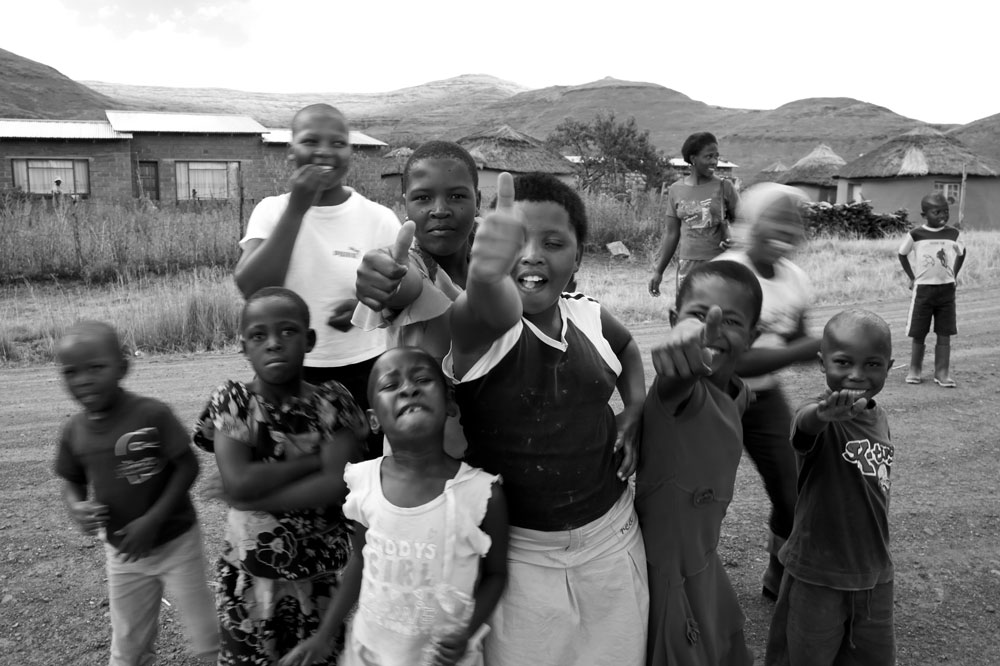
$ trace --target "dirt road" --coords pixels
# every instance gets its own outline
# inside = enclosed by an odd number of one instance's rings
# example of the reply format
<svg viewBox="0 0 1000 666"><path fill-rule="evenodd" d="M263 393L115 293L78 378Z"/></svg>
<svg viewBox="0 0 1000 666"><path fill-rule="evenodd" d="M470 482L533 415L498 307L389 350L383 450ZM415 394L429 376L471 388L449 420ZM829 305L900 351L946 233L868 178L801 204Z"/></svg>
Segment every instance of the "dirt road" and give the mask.
<svg viewBox="0 0 1000 666"><path fill-rule="evenodd" d="M903 300L860 304L885 316L893 329L896 364L880 400L889 413L895 447L891 525L896 573L896 616L899 665L951 664L991 666L1000 662L1000 441L995 424L1000 408L1000 347L996 337L1000 318L1000 288L959 291L959 336L954 339L953 369L960 388L948 391L928 382L914 387L902 383L910 347L903 328L908 304ZM0 370L4 390L0 395L0 499L0 662L23 665L106 664L109 634L101 548L74 530L59 501L59 484L50 470L59 426L75 408L64 394L54 366ZM764 566L767 502L753 465L747 458L740 468L736 497L723 528L722 555L748 617L747 633L753 648L761 658L772 606L760 598L759 576ZM137 392L155 394L171 404L185 423L190 423L215 385L224 379L249 376L245 361L235 353L138 358L126 385ZM814 394L824 386L816 365L787 370L784 387L793 403ZM172 609L164 607L165 626L161 639L161 664L186 664ZM211 554L215 552L220 532L221 507L197 501ZM646 357L666 324L634 326L633 333ZM818 308L811 319L817 330L840 307Z"/></svg>

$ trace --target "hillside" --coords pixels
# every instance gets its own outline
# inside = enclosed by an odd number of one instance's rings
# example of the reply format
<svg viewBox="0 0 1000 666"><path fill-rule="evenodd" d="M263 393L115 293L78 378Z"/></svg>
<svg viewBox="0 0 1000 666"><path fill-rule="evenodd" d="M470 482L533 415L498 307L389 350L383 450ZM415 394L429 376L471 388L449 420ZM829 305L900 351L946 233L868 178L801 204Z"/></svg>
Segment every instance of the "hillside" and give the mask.
<svg viewBox="0 0 1000 666"><path fill-rule="evenodd" d="M0 49L0 117L86 119L101 119L106 108L187 112L239 113L249 115L268 126L287 126L294 112L306 104L325 100L347 113L354 127L391 144L414 143L434 137L453 139L504 123L542 139L567 117L589 122L597 112L614 112L621 120L633 115L641 128L648 129L655 145L669 156L678 156L683 141L692 131L709 130L719 136L723 157L739 165L738 175L749 179L764 167L778 161L791 165L823 142L848 161L896 135L926 123L899 115L888 109L851 98L811 98L791 102L772 110L729 109L710 105L658 84L606 78L582 85L549 87L534 90L484 74L470 74L382 93L265 93L224 89L170 88L99 82L75 82L49 67ZM936 125L985 155L1000 160L1000 118L999 114L960 127Z"/></svg>
<svg viewBox="0 0 1000 666"><path fill-rule="evenodd" d="M417 139L444 134L457 118L466 118L476 109L527 90L522 86L487 75L470 74L382 93L295 93L289 94L254 92L225 89L184 89L95 82L85 82L93 89L127 103L147 109L164 111L237 113L250 115L266 126L286 127L297 110L310 103L325 102L335 105L350 117L355 127L382 139L397 139L408 136Z"/></svg>
<svg viewBox="0 0 1000 666"><path fill-rule="evenodd" d="M103 110L110 108L129 108L65 76L53 68L4 50L0 48L0 117L37 119L104 119Z"/></svg>

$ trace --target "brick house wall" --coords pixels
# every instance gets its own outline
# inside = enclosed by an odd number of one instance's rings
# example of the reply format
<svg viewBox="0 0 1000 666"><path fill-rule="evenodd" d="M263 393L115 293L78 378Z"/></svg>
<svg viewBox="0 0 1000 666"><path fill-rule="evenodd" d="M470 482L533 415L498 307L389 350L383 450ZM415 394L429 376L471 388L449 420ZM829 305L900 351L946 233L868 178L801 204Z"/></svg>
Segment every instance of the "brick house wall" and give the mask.
<svg viewBox="0 0 1000 666"><path fill-rule="evenodd" d="M102 199L131 198L133 194L131 165L128 140L33 139L20 139L6 138L0 140L0 190L14 189L13 159L87 159L89 164L90 199Z"/></svg>
<svg viewBox="0 0 1000 666"><path fill-rule="evenodd" d="M148 133L133 132L131 146L133 175L138 173L138 162L154 162L158 165L160 198L163 202L174 202L178 201L177 192L176 163L180 161L203 161L238 162L244 198L256 200L274 193L275 180L268 165L259 134L240 134L234 135L202 134ZM138 196L138 177L132 176L131 191L134 196ZM283 181L279 178L279 190Z"/></svg>

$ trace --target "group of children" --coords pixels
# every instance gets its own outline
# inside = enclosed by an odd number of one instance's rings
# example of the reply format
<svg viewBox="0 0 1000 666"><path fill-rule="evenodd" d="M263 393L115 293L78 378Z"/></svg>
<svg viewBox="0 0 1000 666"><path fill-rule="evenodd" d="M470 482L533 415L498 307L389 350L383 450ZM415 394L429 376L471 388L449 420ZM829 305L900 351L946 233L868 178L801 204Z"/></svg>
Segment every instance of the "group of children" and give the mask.
<svg viewBox="0 0 1000 666"><path fill-rule="evenodd" d="M343 116L330 107L313 106L295 122L291 154L297 164L291 194L268 215L278 223L261 238L247 238L237 277L246 295L239 340L255 376L218 387L194 427L194 443L213 454L219 477L213 492L228 504L225 545L216 567L214 612L205 582L201 537L188 493L199 467L187 434L164 404L120 388L128 366L113 328L92 321L76 324L56 349L68 390L84 409L64 426L56 467L71 514L88 534L101 530L106 541L112 628L112 664L151 664L162 588L177 601L193 653L220 664L750 664L754 659L743 637L743 614L717 551L721 525L733 493L743 442L741 416L753 398L735 368L756 337L763 299L760 281L747 266L725 259L694 264L680 284L663 342L651 352L656 375L647 393L640 351L628 331L604 306L572 289L587 236L586 210L573 189L548 175L500 176L493 212L481 218L476 164L464 149L450 142L431 142L415 150L402 174L407 222L390 233L354 234L355 296L333 299L315 283L303 295L285 283L310 276L293 258L303 244L321 244L315 233L296 240L307 217L331 219L358 194L344 187ZM848 310L825 325L819 357L827 389L796 412L790 438L800 469L793 529L779 555L785 566L768 643L768 664L893 663L892 564L888 551L887 511L892 450L884 410L874 402L892 366L890 332L885 322L871 312ZM312 353L322 329L385 330L388 350L348 365L364 364L364 383L352 387L361 368L335 378L308 376ZM624 408L616 415L608 402L617 389ZM304 142L328 142L318 159Z"/></svg>

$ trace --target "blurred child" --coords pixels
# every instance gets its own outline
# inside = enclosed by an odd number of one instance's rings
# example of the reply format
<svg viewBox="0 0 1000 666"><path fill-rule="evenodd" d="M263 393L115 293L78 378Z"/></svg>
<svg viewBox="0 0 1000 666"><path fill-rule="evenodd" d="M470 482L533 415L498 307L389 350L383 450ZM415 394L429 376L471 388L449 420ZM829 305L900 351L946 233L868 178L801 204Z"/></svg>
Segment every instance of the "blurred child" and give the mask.
<svg viewBox="0 0 1000 666"><path fill-rule="evenodd" d="M317 341L305 358L303 379L315 385L334 379L346 387L362 407L366 407L366 383L373 361L386 347L382 330L365 331L350 324L356 306L355 275L365 251L391 245L400 229L398 219L390 209L373 202L344 185L351 157L348 122L341 112L326 104L312 104L300 110L291 121L292 137L287 158L295 165L289 193L263 199L252 212L244 238L239 242L243 252L235 270L236 284L246 298L265 286L284 286L301 295L320 324L315 329ZM379 437L370 444L381 446Z"/></svg>
<svg viewBox="0 0 1000 666"><path fill-rule="evenodd" d="M872 312L849 309L834 316L824 328L819 361L828 387L822 396L803 405L796 413L790 440L799 458L799 492L792 533L779 554L785 570L768 638L766 665L815 666L861 664L876 666L895 664L893 625L893 565L889 550L888 511L891 466L894 455L885 411L872 398L881 391L892 363L890 330L886 322Z"/></svg>
<svg viewBox="0 0 1000 666"><path fill-rule="evenodd" d="M328 611L319 631L280 662L282 666L310 665L329 651L331 639L356 601L358 605L341 665L482 665L481 639L506 582L507 514L498 478L448 456L443 449L446 418L455 410L450 387L437 360L421 348L401 347L385 352L375 364L370 383L372 409L368 412L372 427L384 431L393 454L346 468L345 477L350 490L343 512L355 522L353 556L344 576L342 593Z"/></svg>
<svg viewBox="0 0 1000 666"><path fill-rule="evenodd" d="M634 443L645 390L641 356L627 329L596 302L579 293L564 293L579 267L587 231L586 211L578 195L556 177L529 173L512 181L509 174L500 174L497 210L480 224L473 246L466 287L451 309L452 348L444 367L453 376L469 449L467 461L503 478L510 514L509 581L486 640L486 661L493 666L532 664L641 664L646 632L646 565L627 479L635 468ZM608 403L617 386L625 409L617 418Z"/></svg>
<svg viewBox="0 0 1000 666"><path fill-rule="evenodd" d="M905 380L906 384L920 384L925 347L925 339L931 327L932 320L936 336L934 382L940 386L954 389L957 385L950 375L950 337L957 334L956 313L956 279L965 259L965 247L958 239L959 229L946 226L949 219L949 203L941 192L924 196L921 202L921 215L926 220L922 227L909 231L899 249L899 260L909 280L909 286L913 293L908 316L907 335L912 338L910 366ZM912 253L914 257L915 273L908 256Z"/></svg>
<svg viewBox="0 0 1000 666"><path fill-rule="evenodd" d="M256 374L251 383L228 381L216 390L195 429L195 443L215 454L222 485L222 497L229 505L225 547L217 565L217 600L222 639L219 665L272 663L315 632L332 598L336 600L338 580L350 556L349 527L340 510L346 491L343 479L344 464L361 460L367 428L364 417L349 392L335 381L316 386L303 381L303 360L317 338L309 325L309 307L296 293L280 287L269 287L252 294L242 309L241 346ZM325 663L334 663L337 650Z"/></svg>
<svg viewBox="0 0 1000 666"><path fill-rule="evenodd" d="M114 328L102 322L86 321L73 325L57 344L56 354L67 389L84 410L68 420L60 437L55 471L63 480L63 496L72 516L87 535L100 532L105 544L112 636L110 665L131 666L153 662L162 594L173 598L190 650L206 663L215 664L219 641L200 532L188 490L198 474L198 461L190 447L190 437L168 406L152 398L135 395L119 386L129 367Z"/></svg>
<svg viewBox="0 0 1000 666"><path fill-rule="evenodd" d="M360 302L352 323L364 329L386 327L389 348L406 345L421 347L440 361L447 354L451 341L449 314L452 303L464 289L468 271L469 254L480 204L477 166L470 154L458 144L444 141L430 141L419 146L407 160L402 173L403 197L407 218L392 250L386 248L367 252L358 268L356 289ZM445 449L459 459L467 447L457 414L448 421ZM415 237L416 241L411 249L410 241Z"/></svg>
<svg viewBox="0 0 1000 666"><path fill-rule="evenodd" d="M670 317L672 328L665 343L653 350L653 364L657 374L645 402L636 481L636 507L645 542L649 576L650 613L646 663L651 666L681 664L707 666L753 664L753 656L745 642L743 629L745 618L717 551L722 521L732 497L742 450L741 417L750 399L745 383L734 374L737 362L754 340L762 302L761 285L750 270L737 262L721 260L696 265L682 282Z"/></svg>
<svg viewBox="0 0 1000 666"><path fill-rule="evenodd" d="M732 183L715 175L719 160L719 148L717 138L709 132L699 132L688 136L682 147L682 157L690 166L690 173L669 186L667 204L668 213L660 247L648 288L650 295L659 296L663 274L679 248L676 285L679 286L683 278L693 266L716 257L731 245L730 222L735 220L739 196Z"/></svg>

